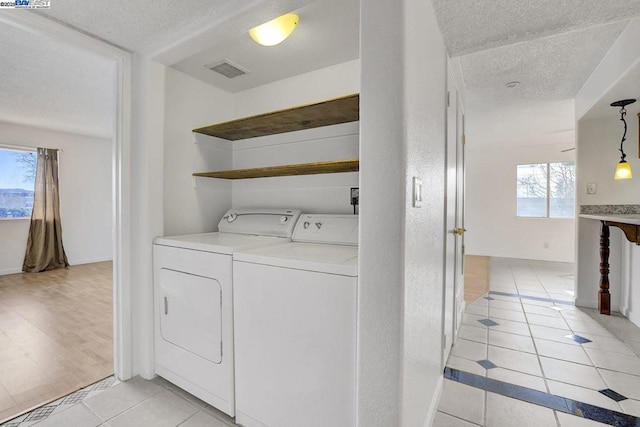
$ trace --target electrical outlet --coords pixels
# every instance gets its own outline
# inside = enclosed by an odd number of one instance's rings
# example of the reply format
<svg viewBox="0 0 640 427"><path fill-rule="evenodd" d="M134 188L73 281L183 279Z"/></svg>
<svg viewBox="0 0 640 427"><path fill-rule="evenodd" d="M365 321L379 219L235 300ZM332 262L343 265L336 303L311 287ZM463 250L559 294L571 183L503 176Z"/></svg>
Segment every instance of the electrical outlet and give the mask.
<svg viewBox="0 0 640 427"><path fill-rule="evenodd" d="M359 204L359 187L352 187L350 190L350 204L354 206L360 205Z"/></svg>
<svg viewBox="0 0 640 427"><path fill-rule="evenodd" d="M597 190L597 186L596 183L587 183L586 186L586 190L587 194L592 195L596 194Z"/></svg>

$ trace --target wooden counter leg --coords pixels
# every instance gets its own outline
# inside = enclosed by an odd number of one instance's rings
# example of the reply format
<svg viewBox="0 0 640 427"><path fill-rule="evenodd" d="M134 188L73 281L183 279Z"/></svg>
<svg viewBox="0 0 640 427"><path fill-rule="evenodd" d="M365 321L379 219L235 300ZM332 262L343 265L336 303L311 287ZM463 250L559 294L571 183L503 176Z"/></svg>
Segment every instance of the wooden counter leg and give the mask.
<svg viewBox="0 0 640 427"><path fill-rule="evenodd" d="M610 242L609 238L610 234L609 228L604 221L601 222L600 241L600 280L599 284L600 286L598 302L598 307L600 314L605 314L609 316L610 312L609 273L609 265L608 260L610 251L609 246Z"/></svg>

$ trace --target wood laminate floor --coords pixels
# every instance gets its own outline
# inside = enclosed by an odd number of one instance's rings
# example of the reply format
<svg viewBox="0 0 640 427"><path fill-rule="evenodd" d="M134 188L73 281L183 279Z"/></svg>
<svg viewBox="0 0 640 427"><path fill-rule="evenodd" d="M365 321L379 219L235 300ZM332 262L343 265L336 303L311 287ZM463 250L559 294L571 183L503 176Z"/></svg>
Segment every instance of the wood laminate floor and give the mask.
<svg viewBox="0 0 640 427"><path fill-rule="evenodd" d="M0 276L0 423L32 408L56 399L97 381L113 373L112 322L112 262L103 262L76 266L42 273L29 273Z"/></svg>
<svg viewBox="0 0 640 427"><path fill-rule="evenodd" d="M465 255L464 294L465 303L468 305L474 302L488 292L489 292L490 282L491 261L490 257L484 256Z"/></svg>

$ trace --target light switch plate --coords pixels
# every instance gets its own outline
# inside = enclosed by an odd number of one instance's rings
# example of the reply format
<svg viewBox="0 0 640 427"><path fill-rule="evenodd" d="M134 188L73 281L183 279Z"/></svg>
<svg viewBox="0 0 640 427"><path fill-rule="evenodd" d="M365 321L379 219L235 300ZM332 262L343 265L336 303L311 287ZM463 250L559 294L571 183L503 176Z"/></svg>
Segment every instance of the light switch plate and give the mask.
<svg viewBox="0 0 640 427"><path fill-rule="evenodd" d="M422 180L416 177L413 177L413 207L414 207L418 208L422 206L422 187L423 185Z"/></svg>
<svg viewBox="0 0 640 427"><path fill-rule="evenodd" d="M587 183L586 186L586 190L587 194L591 195L596 194L597 190L597 186L596 183Z"/></svg>

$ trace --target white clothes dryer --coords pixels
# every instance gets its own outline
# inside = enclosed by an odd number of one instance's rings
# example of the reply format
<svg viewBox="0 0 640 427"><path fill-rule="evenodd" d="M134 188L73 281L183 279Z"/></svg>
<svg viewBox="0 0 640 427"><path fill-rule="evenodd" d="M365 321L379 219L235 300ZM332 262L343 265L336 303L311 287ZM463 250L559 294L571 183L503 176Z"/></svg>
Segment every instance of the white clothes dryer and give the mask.
<svg viewBox="0 0 640 427"><path fill-rule="evenodd" d="M159 237L154 240L153 251L154 272L155 360L155 372L166 379L229 415L235 416L234 359L232 260L234 251L279 245L289 242L300 211L264 209L258 210L242 210L232 209L226 213L219 223L219 232L171 237Z"/></svg>
<svg viewBox="0 0 640 427"><path fill-rule="evenodd" d="M233 257L236 401L236 422L246 427L355 427L357 286L358 266L358 217L349 215L303 215L298 220L291 243L272 247L238 251Z"/></svg>

